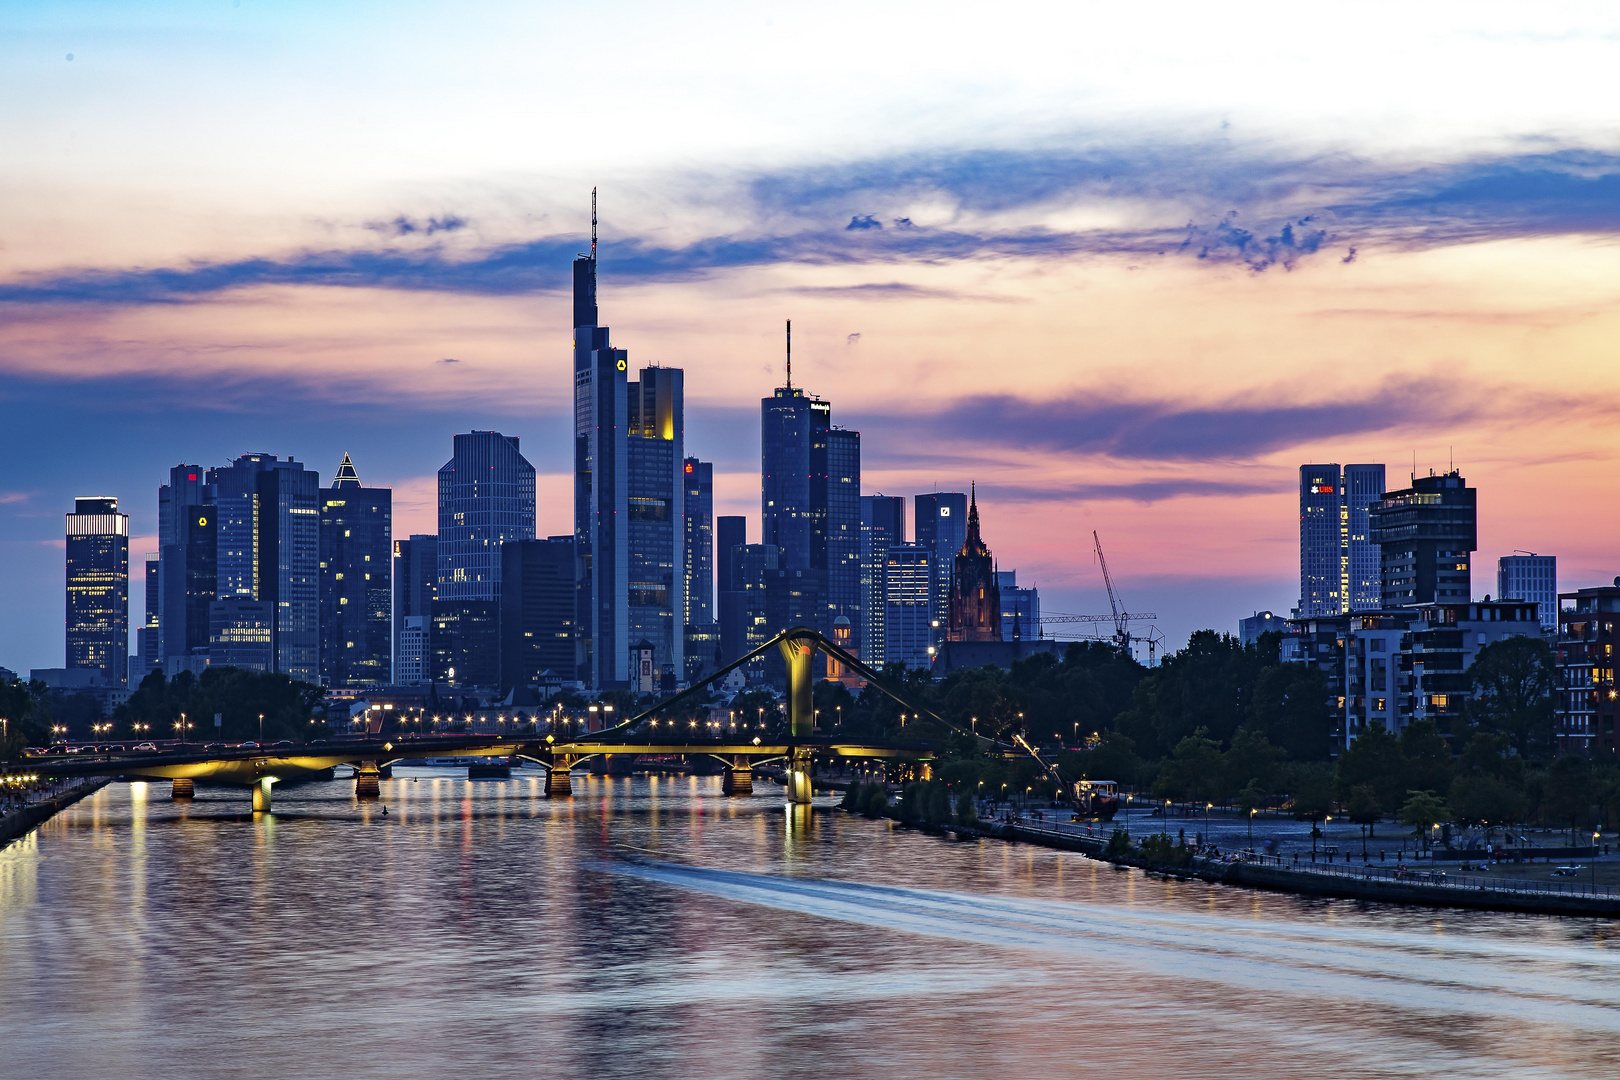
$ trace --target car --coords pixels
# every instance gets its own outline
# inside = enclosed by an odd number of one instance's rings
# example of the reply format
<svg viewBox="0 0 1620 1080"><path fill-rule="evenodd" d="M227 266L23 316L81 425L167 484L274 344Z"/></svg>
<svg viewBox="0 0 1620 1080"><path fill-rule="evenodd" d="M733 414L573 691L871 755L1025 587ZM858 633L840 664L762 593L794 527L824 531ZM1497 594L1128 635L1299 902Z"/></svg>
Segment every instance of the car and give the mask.
<svg viewBox="0 0 1620 1080"><path fill-rule="evenodd" d="M238 744L238 748L249 749L254 749L259 748L260 744L255 741L247 741Z"/></svg>
<svg viewBox="0 0 1620 1080"><path fill-rule="evenodd" d="M1564 865L1556 868L1550 876L1557 877L1575 877L1585 867L1578 865Z"/></svg>
<svg viewBox="0 0 1620 1080"><path fill-rule="evenodd" d="M306 744L310 746L323 745L329 745L329 740L325 739L315 739Z"/></svg>
<svg viewBox="0 0 1620 1080"><path fill-rule="evenodd" d="M121 744L111 744L104 747L103 749L108 752L123 752L127 749L125 745Z"/></svg>
<svg viewBox="0 0 1620 1080"><path fill-rule="evenodd" d="M290 740L283 739L270 744L277 747L288 746L292 746L295 744Z"/></svg>
<svg viewBox="0 0 1620 1080"><path fill-rule="evenodd" d="M158 752L158 747L150 742L144 742L134 746L133 749L138 752Z"/></svg>

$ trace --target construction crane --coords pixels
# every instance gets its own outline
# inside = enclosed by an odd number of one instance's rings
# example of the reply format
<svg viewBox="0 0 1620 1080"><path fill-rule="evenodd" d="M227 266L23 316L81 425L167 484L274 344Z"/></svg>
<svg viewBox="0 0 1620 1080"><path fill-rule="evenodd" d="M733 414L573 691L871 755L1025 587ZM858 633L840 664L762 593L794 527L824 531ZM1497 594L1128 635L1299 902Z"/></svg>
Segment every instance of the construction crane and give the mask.
<svg viewBox="0 0 1620 1080"><path fill-rule="evenodd" d="M1134 643L1140 642L1148 645L1149 667L1153 664L1158 647L1163 641L1163 634L1155 627L1149 627L1144 635L1132 635L1129 624L1133 621L1151 621L1157 617L1152 614L1133 614L1124 609L1111 577L1098 533L1094 529L1093 533L1095 554L1098 560L1112 612L1111 620L1114 626L1114 643L1125 656L1132 656ZM1105 621L1101 618L1075 617L1073 621Z"/></svg>

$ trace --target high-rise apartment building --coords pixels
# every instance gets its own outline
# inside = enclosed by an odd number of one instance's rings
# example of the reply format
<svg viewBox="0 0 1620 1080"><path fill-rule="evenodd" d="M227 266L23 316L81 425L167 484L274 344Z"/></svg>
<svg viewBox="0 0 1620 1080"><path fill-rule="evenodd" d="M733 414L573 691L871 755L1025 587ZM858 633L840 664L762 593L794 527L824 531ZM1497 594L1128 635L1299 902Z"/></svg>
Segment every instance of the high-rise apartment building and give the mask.
<svg viewBox="0 0 1620 1080"><path fill-rule="evenodd" d="M503 543L534 538L536 515L535 470L520 452L518 438L491 431L475 431L454 436L452 457L438 472L437 582L429 640L432 679L460 686L495 687L500 679L500 608Z"/></svg>
<svg viewBox="0 0 1620 1080"><path fill-rule="evenodd" d="M387 684L392 676L391 488L364 487L347 452L330 487L320 494L321 670L323 685L348 688Z"/></svg>
<svg viewBox="0 0 1620 1080"><path fill-rule="evenodd" d="M1455 470L1439 476L1414 477L1410 488L1387 493L1370 512L1370 537L1381 547L1382 606L1392 608L1424 603L1468 603L1471 593L1471 553L1477 549L1477 494Z"/></svg>
<svg viewBox="0 0 1620 1080"><path fill-rule="evenodd" d="M594 689L623 688L630 685L630 646L646 638L654 647L656 666L679 672L683 666L686 614L683 376L679 369L652 367L643 369L637 382L628 381L628 352L612 347L609 328L598 323L596 227L593 192L591 251L574 260L574 530L577 565L577 631L582 646L579 678Z"/></svg>
<svg viewBox="0 0 1620 1080"><path fill-rule="evenodd" d="M948 615L947 611L953 561L966 539L967 525L968 494L959 492L936 492L914 496L914 520L915 542L932 547L936 552L935 575L936 593L931 618L944 624Z"/></svg>
<svg viewBox="0 0 1620 1080"><path fill-rule="evenodd" d="M1341 467L1334 463L1305 465L1300 467L1300 586L1299 617L1310 618L1381 608L1382 604L1379 546L1371 540L1369 511L1382 497L1386 467L1380 464L1354 464Z"/></svg>
<svg viewBox="0 0 1620 1080"><path fill-rule="evenodd" d="M412 534L406 539L393 542L393 613L396 669L393 680L403 683L409 681L400 667L403 636L407 630L407 619L419 619L413 630L421 635L421 641L412 644L418 650L416 663L426 664L423 658L431 654L426 642L432 619L432 605L437 596L437 536L433 534ZM423 667L423 674L418 674L413 681L425 681L427 676Z"/></svg>
<svg viewBox="0 0 1620 1080"><path fill-rule="evenodd" d="M414 615L407 616L396 637L393 678L395 683L405 685L421 684L429 681L428 626L431 617Z"/></svg>
<svg viewBox="0 0 1620 1080"><path fill-rule="evenodd" d="M206 476L216 515L216 600L225 604L254 601L268 605L274 621L271 645L274 670L315 685L320 683L319 475L294 460L260 452L240 456L229 466L209 470ZM223 634L225 639L250 643L259 641L263 610L250 602L244 606L223 608L209 617L210 639ZM233 630L232 611L243 619Z"/></svg>
<svg viewBox="0 0 1620 1080"><path fill-rule="evenodd" d="M66 608L66 666L70 669L96 669L108 686L126 682L129 647L129 516L118 511L116 498L76 498L74 511L66 515L66 557L65 562Z"/></svg>
<svg viewBox="0 0 1620 1080"><path fill-rule="evenodd" d="M905 542L905 498L880 495L861 496L861 556L862 616L859 625L861 655L865 663L880 665L884 662L884 590L888 547Z"/></svg>
<svg viewBox="0 0 1620 1080"><path fill-rule="evenodd" d="M683 480L685 491L685 600L688 623L705 624L715 622L714 591L714 562L715 536L714 532L712 463L688 457L683 464Z"/></svg>
<svg viewBox="0 0 1620 1080"><path fill-rule="evenodd" d="M1499 557L1497 581L1498 600L1518 600L1535 602L1538 606L1538 620L1543 629L1556 630L1558 625L1558 599L1556 575L1556 557L1525 553Z"/></svg>
<svg viewBox="0 0 1620 1080"><path fill-rule="evenodd" d="M503 690L544 685L547 671L554 680L571 681L577 667L575 621L575 560L572 534L533 540L510 541L502 545L503 568L500 613L501 637L499 684Z"/></svg>

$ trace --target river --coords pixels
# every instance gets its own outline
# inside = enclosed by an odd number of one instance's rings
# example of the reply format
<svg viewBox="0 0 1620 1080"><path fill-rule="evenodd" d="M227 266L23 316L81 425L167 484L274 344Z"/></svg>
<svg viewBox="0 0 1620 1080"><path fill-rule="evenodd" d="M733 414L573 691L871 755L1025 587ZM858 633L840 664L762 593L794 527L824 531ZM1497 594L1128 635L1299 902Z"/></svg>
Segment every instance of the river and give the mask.
<svg viewBox="0 0 1620 1080"><path fill-rule="evenodd" d="M308 1077L967 1078L1069 1077L1620 1077L1620 925L1543 917L1361 906L1160 879L1034 846L945 840L821 808L795 824L768 784L754 798L722 799L717 777L575 778L575 798L546 800L538 771L473 783L448 770L399 769L378 803L357 803L346 780L276 789L274 815L248 815L245 791L200 788L194 803L171 803L167 785L113 783L0 852L0 1076L39 1080Z"/></svg>

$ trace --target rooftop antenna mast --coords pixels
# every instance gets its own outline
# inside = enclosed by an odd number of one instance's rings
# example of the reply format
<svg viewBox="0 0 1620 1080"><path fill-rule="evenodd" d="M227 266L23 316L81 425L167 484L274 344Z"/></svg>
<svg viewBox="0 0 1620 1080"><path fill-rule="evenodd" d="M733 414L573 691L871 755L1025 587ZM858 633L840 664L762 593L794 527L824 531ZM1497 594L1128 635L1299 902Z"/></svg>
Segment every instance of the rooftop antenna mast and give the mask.
<svg viewBox="0 0 1620 1080"><path fill-rule="evenodd" d="M786 388L791 390L792 386L791 381L791 319L786 320Z"/></svg>
<svg viewBox="0 0 1620 1080"><path fill-rule="evenodd" d="M598 222L597 211L597 188L593 186L591 201L591 258L594 263L597 256L597 226Z"/></svg>

